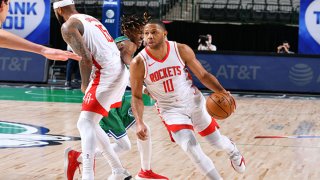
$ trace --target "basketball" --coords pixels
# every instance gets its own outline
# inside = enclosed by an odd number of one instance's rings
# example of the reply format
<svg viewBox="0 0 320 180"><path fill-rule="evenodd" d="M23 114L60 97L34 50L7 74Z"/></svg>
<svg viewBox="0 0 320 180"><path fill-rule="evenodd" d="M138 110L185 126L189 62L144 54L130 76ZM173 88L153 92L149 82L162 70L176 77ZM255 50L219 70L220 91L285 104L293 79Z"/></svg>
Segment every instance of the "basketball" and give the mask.
<svg viewBox="0 0 320 180"><path fill-rule="evenodd" d="M207 98L206 103L206 108L208 112L210 115L211 116L216 119L221 120L228 118L234 111L236 107L234 98L225 94L221 93L213 93Z"/></svg>

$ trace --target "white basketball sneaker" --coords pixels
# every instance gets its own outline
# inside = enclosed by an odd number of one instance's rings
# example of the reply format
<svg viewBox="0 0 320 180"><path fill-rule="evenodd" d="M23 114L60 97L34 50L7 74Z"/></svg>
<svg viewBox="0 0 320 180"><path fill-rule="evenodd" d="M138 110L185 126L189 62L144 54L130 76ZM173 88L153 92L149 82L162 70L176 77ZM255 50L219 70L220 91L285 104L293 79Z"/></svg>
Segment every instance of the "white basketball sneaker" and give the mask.
<svg viewBox="0 0 320 180"><path fill-rule="evenodd" d="M112 173L108 178L108 180L134 180L130 174L127 170L114 170L116 171L112 171Z"/></svg>
<svg viewBox="0 0 320 180"><path fill-rule="evenodd" d="M230 158L231 164L234 170L239 173L244 173L246 168L245 163L244 157L241 155L240 151L236 148L235 144L231 141L234 146L235 146L235 150L231 153L230 154Z"/></svg>

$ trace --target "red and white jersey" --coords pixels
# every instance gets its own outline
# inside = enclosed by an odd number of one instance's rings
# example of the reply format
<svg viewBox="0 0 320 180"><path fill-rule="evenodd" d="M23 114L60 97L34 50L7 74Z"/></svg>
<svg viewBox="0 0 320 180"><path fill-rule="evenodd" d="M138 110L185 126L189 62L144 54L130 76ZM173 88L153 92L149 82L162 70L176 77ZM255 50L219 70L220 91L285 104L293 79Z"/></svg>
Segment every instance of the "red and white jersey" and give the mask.
<svg viewBox="0 0 320 180"><path fill-rule="evenodd" d="M168 50L168 52L164 59L160 60L155 58L149 53L147 48L143 49L140 54L144 60L145 64L145 82L147 89L152 96L156 99L158 107L163 111L165 109L179 108L183 108L190 105L190 101L192 101L197 88L192 86L192 82L190 74L188 73L184 63L181 58L178 51L177 47L177 43L172 41L166 41Z"/></svg>
<svg viewBox="0 0 320 180"><path fill-rule="evenodd" d="M75 14L69 18L75 18L81 21L83 25L84 29L83 36L84 43L91 53L93 58L94 74L94 78L90 82L85 95L82 108L83 111L88 111L95 112L107 117L110 108L117 107L121 106L121 99L123 95L129 79L129 73L127 69L122 61L120 57L120 52L117 47L113 39L108 32L106 28L102 25L100 21L91 16L83 14Z"/></svg>
<svg viewBox="0 0 320 180"><path fill-rule="evenodd" d="M107 68L111 64L123 64L120 59L120 52L117 47L113 39L110 35L106 28L104 26L100 21L93 17L85 14L76 14L69 17L71 18L75 18L81 21L83 25L84 29L83 36L82 36L87 47L92 54L94 60L98 63L101 68Z"/></svg>

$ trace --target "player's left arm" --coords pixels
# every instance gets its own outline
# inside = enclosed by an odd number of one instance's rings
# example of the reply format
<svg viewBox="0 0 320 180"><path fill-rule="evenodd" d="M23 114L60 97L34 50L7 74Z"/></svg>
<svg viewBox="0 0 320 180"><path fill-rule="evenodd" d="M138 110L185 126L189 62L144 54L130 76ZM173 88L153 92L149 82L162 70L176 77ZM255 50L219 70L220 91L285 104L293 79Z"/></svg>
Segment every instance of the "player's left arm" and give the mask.
<svg viewBox="0 0 320 180"><path fill-rule="evenodd" d="M177 43L178 50L182 59L186 65L186 66L190 68L190 69L194 74L201 82L203 84L209 89L215 92L227 92L219 82L215 76L205 70L205 69L201 64L196 58L195 54L192 49L188 46L184 44L181 44Z"/></svg>
<svg viewBox="0 0 320 180"><path fill-rule="evenodd" d="M121 54L121 58L123 62L127 65L130 65L130 63L133 58L133 56L137 49L137 46L132 42L128 40L120 42L122 43L122 45L120 49L119 49Z"/></svg>
<svg viewBox="0 0 320 180"><path fill-rule="evenodd" d="M82 60L79 61L79 64L82 82L81 88L82 92L85 92L86 88L87 88L90 81L90 76L92 68L92 55L88 48L86 46L82 37L84 30L83 24L79 20L74 18L71 18L61 26L61 31L63 38L67 44L69 44L74 52L82 57Z"/></svg>

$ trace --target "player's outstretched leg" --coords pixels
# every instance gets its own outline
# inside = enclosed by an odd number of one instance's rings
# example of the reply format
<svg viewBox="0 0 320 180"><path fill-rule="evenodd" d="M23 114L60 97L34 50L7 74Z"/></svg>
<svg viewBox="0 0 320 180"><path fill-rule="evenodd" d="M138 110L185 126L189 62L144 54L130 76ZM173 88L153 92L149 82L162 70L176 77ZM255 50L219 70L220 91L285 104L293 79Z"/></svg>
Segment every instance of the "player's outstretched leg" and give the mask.
<svg viewBox="0 0 320 180"><path fill-rule="evenodd" d="M193 131L188 129L183 129L176 132L173 132L172 135L176 143L179 145L192 161L195 165L201 172L204 175L209 179L212 180L220 180L222 179L218 172L217 171L212 161L202 150L199 143L197 141L195 135Z"/></svg>
<svg viewBox="0 0 320 180"><path fill-rule="evenodd" d="M112 147L110 143L110 140L108 136L105 132L100 126L101 125L96 124L96 128L95 129L97 133L97 139L99 143L99 149L101 149L103 157L105 157L108 161L109 164L112 169L112 173L109 177L108 180L119 179L130 179L131 177L130 173L123 167L118 156Z"/></svg>
<svg viewBox="0 0 320 180"><path fill-rule="evenodd" d="M93 170L94 164L94 158L96 143L96 134L95 130L96 122L97 121L101 119L101 115L94 113L86 111L82 111L80 114L79 121L78 119L77 125L81 138L82 159L82 179L94 179L94 168Z"/></svg>
<svg viewBox="0 0 320 180"><path fill-rule="evenodd" d="M245 163L244 157L242 156L240 152L237 148L235 144L230 139L225 136L221 135L218 129L217 128L214 132L206 136L205 137L206 140L217 149L223 150L227 152L230 158L231 164L235 171L239 173L244 173L246 168Z"/></svg>
<svg viewBox="0 0 320 180"><path fill-rule="evenodd" d="M150 129L148 125L146 125L146 126L148 130L147 135L148 133L148 139L144 141L137 139L137 144L140 155L141 165L141 169L139 173L135 176L136 180L151 180L149 179L158 180L168 180L168 178L164 176L160 175L156 173L151 170L151 162L152 150L151 133Z"/></svg>

